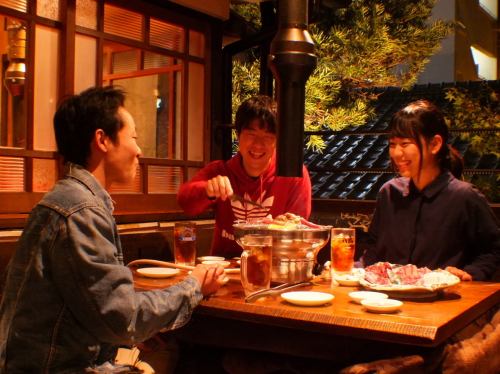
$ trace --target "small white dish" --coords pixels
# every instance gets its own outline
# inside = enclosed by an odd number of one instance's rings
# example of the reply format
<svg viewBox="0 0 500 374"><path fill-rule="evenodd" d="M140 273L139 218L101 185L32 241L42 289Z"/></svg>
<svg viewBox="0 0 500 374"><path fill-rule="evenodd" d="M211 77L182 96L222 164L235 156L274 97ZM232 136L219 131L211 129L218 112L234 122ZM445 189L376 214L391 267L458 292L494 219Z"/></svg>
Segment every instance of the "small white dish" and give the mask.
<svg viewBox="0 0 500 374"><path fill-rule="evenodd" d="M226 268L230 265L230 263L229 261L213 260L206 260L201 262L203 263L201 264L210 265L218 265L223 267Z"/></svg>
<svg viewBox="0 0 500 374"><path fill-rule="evenodd" d="M224 261L225 259L224 257L218 256L201 256L203 257L198 257L198 259L200 262L207 261Z"/></svg>
<svg viewBox="0 0 500 374"><path fill-rule="evenodd" d="M225 268L224 271L227 274L233 274L240 273L240 268Z"/></svg>
<svg viewBox="0 0 500 374"><path fill-rule="evenodd" d="M365 272L363 268L353 268L350 272L346 273L338 273L332 270L332 277L339 285L344 286L357 286L360 284L360 280L364 277Z"/></svg>
<svg viewBox="0 0 500 374"><path fill-rule="evenodd" d="M288 292L281 294L281 297L288 302L296 305L305 306L317 306L325 304L333 300L335 296L329 293L310 291L294 291L292 292Z"/></svg>
<svg viewBox="0 0 500 374"><path fill-rule="evenodd" d="M137 273L141 275L141 276L153 278L165 278L172 277L180 273L179 269L168 268L162 267L148 267L146 268L141 268L137 269Z"/></svg>
<svg viewBox="0 0 500 374"><path fill-rule="evenodd" d="M348 294L352 301L357 302L355 303L361 304L362 300L376 300L387 299L389 295L380 292L364 291L353 291Z"/></svg>
<svg viewBox="0 0 500 374"><path fill-rule="evenodd" d="M401 301L393 299L365 299L360 302L367 310L371 312L382 313L390 313L395 312L400 309L403 304Z"/></svg>
<svg viewBox="0 0 500 374"><path fill-rule="evenodd" d="M354 274L348 274L350 273L346 274L334 274L334 279L342 286L355 286L359 285L359 276Z"/></svg>

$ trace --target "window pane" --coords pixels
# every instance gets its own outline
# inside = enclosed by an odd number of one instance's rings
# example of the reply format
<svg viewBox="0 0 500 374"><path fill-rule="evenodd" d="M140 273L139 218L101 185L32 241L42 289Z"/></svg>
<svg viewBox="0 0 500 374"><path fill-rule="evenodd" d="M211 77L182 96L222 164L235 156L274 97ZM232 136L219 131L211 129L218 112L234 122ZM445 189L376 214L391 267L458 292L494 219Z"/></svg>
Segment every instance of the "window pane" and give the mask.
<svg viewBox="0 0 500 374"><path fill-rule="evenodd" d="M27 10L27 0L0 0L0 5L16 10L22 12L26 12Z"/></svg>
<svg viewBox="0 0 500 374"><path fill-rule="evenodd" d="M189 36L189 54L193 56L200 57L204 57L205 53L205 39L203 34L199 32L191 30L190 29Z"/></svg>
<svg viewBox="0 0 500 374"><path fill-rule="evenodd" d="M58 64L59 48L59 30L37 25L36 30L35 61L34 113L34 149L52 151L56 150L55 139L52 122L57 103L58 80L59 72Z"/></svg>
<svg viewBox="0 0 500 374"><path fill-rule="evenodd" d="M148 193L169 193L176 194L180 185L182 182L182 170L180 167L176 167L153 165L148 166Z"/></svg>
<svg viewBox="0 0 500 374"><path fill-rule="evenodd" d="M127 108L135 119L138 135L138 142L145 157L178 159L182 156L180 126L181 120L182 80L181 65L174 66L174 58L150 52L144 52L143 69L140 69L140 50L131 48L121 44L105 42L103 77L104 84L111 84L122 87L127 93ZM149 74L148 69L156 69Z"/></svg>
<svg viewBox="0 0 500 374"><path fill-rule="evenodd" d="M53 186L57 179L57 161L52 159L39 159L33 158L33 192L46 192L50 190Z"/></svg>
<svg viewBox="0 0 500 374"><path fill-rule="evenodd" d="M113 52L111 58L112 69L111 73L115 74L118 73L126 73L133 72L138 70L138 51L134 49L131 49L127 51L117 52Z"/></svg>
<svg viewBox="0 0 500 374"><path fill-rule="evenodd" d="M17 157L4 157L0 156L0 191L5 192L20 192L24 191L24 159Z"/></svg>
<svg viewBox="0 0 500 374"><path fill-rule="evenodd" d="M110 74L135 72L139 67L139 50L121 44L105 41L103 48L103 75L105 76Z"/></svg>
<svg viewBox="0 0 500 374"><path fill-rule="evenodd" d="M25 96L26 74L25 56L26 52L26 25L22 22L16 19L8 17L0 16L0 23L5 26L0 29L0 54L4 57L2 69L2 83L0 87L0 146L26 148L26 131L27 125Z"/></svg>
<svg viewBox="0 0 500 374"><path fill-rule="evenodd" d="M60 20L60 13L59 0L37 0L37 15L43 17L48 18L54 20Z"/></svg>
<svg viewBox="0 0 500 374"><path fill-rule="evenodd" d="M154 53L146 52L144 54L144 69L158 68L170 66L174 65L174 59L171 57Z"/></svg>
<svg viewBox="0 0 500 374"><path fill-rule="evenodd" d="M142 173L140 165L138 165L137 170L137 172L134 181L128 184L121 183L117 183L113 184L109 190L112 193L141 193L142 191Z"/></svg>
<svg viewBox="0 0 500 374"><path fill-rule="evenodd" d="M183 28L169 23L151 18L150 23L150 44L160 47L176 51L183 52L184 50L184 37L185 33Z"/></svg>
<svg viewBox="0 0 500 374"><path fill-rule="evenodd" d="M188 175L188 180L189 180L194 177L194 175L201 169L199 168L193 168L191 167L187 169Z"/></svg>
<svg viewBox="0 0 500 374"><path fill-rule="evenodd" d="M97 0L76 0L76 25L92 29L97 29Z"/></svg>
<svg viewBox="0 0 500 374"><path fill-rule="evenodd" d="M96 85L96 47L97 43L95 38L82 35L76 33L75 44L75 79L74 83L75 87L75 92L79 93L85 89Z"/></svg>
<svg viewBox="0 0 500 374"><path fill-rule="evenodd" d="M138 136L138 142L142 150L144 157L165 158L174 158L176 153L174 141L175 135L179 131L177 127L171 125L177 116L173 109L170 98L171 95L177 95L170 88L174 86L171 81L175 76L171 73L164 73L132 78L120 79L113 80L113 84L123 87L127 94L127 99L126 106L134 118Z"/></svg>
<svg viewBox="0 0 500 374"><path fill-rule="evenodd" d="M189 85L188 120L188 133L186 134L188 141L188 160L199 161L203 161L203 151L204 117L205 113L204 108L204 65L195 63L189 63Z"/></svg>
<svg viewBox="0 0 500 374"><path fill-rule="evenodd" d="M110 5L105 4L104 9L104 32L123 37L136 40L143 40L142 31L143 17L141 14Z"/></svg>
<svg viewBox="0 0 500 374"><path fill-rule="evenodd" d="M174 74L175 80L174 85L176 94L172 101L174 101L173 107L175 107L175 112L179 115L175 115L173 121L175 130L176 129L181 129L182 123L182 117L181 115L183 106L182 77L182 72L177 72ZM183 149L182 144L182 135L180 130L175 132L174 137L175 144L174 153L174 159L183 159L182 153Z"/></svg>

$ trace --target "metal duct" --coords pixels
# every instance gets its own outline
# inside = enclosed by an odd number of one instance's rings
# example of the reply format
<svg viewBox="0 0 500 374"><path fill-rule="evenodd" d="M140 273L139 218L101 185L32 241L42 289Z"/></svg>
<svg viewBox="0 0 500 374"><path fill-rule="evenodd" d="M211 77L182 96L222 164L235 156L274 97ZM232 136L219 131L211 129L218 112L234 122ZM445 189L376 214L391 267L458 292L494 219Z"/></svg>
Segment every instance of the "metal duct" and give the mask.
<svg viewBox="0 0 500 374"><path fill-rule="evenodd" d="M304 140L305 83L316 66L317 59L314 53L314 44L307 29L308 21L308 0L278 0L278 11L279 23L278 30L271 44L268 64L276 80L276 87L278 107L277 152L277 174L281 176L297 177L302 175Z"/></svg>

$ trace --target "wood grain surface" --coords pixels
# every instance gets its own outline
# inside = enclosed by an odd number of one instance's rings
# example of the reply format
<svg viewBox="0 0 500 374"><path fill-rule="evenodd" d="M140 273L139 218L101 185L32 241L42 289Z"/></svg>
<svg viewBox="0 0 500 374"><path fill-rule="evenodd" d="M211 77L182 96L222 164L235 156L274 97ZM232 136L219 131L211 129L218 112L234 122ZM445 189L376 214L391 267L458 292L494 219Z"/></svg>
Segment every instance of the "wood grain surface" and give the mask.
<svg viewBox="0 0 500 374"><path fill-rule="evenodd" d="M289 333L306 338L309 334L319 341L327 341L333 337L342 337L424 347L436 347L490 309L500 304L500 283L474 282L463 282L433 297L420 299L401 299L404 303L399 312L377 314L366 311L363 306L350 301L347 293L361 289L356 287L331 286L328 280L315 281L314 286L302 289L332 293L335 297L332 302L322 306L310 307L291 305L279 296L263 298L251 303L245 303L243 290L237 276L231 275L232 279L214 295L200 304L193 315L193 321L183 333L199 341L213 339L214 334L218 336L224 335L225 343L231 346L240 346L248 348L248 342L242 342L242 335L258 335L261 346L281 344L290 344L284 339L280 343L280 335ZM136 288L145 290L165 287L182 279L188 273L184 272L180 275L170 279L152 279L135 276ZM231 326L232 332L225 335L224 331Z"/></svg>

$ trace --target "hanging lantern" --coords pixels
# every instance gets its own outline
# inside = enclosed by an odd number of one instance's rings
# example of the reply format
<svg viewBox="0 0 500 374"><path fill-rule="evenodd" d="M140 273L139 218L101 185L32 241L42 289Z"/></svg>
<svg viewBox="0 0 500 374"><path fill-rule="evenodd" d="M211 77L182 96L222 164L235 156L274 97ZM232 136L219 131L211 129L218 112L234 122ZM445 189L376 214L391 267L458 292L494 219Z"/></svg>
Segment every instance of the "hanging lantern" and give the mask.
<svg viewBox="0 0 500 374"><path fill-rule="evenodd" d="M26 27L19 21L11 19L6 19L6 28L8 35L8 54L9 64L5 73L4 82L7 89L12 96L19 96L23 95L25 82L26 70L25 58L26 50Z"/></svg>

